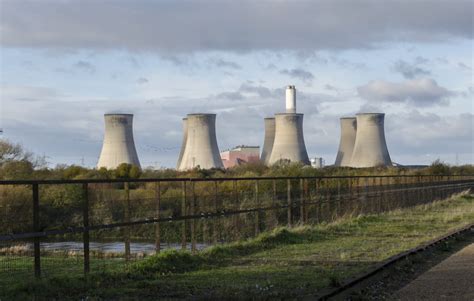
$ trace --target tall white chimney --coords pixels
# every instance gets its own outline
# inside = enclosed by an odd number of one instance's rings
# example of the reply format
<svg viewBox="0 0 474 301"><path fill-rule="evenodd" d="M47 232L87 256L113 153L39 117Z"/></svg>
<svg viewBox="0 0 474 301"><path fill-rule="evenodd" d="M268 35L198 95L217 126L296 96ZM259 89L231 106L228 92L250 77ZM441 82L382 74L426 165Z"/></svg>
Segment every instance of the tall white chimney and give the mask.
<svg viewBox="0 0 474 301"><path fill-rule="evenodd" d="M296 113L296 90L295 86L291 85L286 87L286 113Z"/></svg>

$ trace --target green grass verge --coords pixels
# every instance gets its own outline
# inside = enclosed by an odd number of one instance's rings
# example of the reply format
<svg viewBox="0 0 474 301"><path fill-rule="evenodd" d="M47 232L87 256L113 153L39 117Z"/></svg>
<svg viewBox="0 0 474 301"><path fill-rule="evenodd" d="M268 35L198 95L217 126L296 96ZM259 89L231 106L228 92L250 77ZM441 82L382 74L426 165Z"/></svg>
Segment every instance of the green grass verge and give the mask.
<svg viewBox="0 0 474 301"><path fill-rule="evenodd" d="M466 225L474 220L474 196L463 196L430 204L377 215L372 215L342 220L335 223L291 228L279 228L250 240L212 247L197 254L179 251L169 251L143 259L132 264L126 269L105 270L100 274L92 273L87 280L80 273L63 275L39 281L22 281L3 290L5 297L51 299L83 298L94 299L151 299L171 297L190 298L208 298L287 297L311 295L324 288L338 285L345 279L368 269L376 263L442 235L452 230Z"/></svg>

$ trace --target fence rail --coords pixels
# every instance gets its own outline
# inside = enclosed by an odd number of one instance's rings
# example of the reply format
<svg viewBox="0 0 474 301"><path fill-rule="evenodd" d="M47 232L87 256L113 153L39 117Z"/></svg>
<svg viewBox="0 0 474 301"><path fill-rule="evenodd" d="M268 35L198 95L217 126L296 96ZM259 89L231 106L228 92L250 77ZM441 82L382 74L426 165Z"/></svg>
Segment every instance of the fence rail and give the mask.
<svg viewBox="0 0 474 301"><path fill-rule="evenodd" d="M474 175L402 175L395 176L278 177L224 178L203 179L189 178L153 179L0 181L0 272L31 272L36 278L43 275L43 259L47 266L59 258L71 265L67 258L74 258L72 265L80 264L84 273L88 274L92 270L91 261L106 258L102 251L90 250L95 241L110 237L123 243L123 252L116 256L127 262L133 259L133 241L137 238L153 241L155 251L159 252L167 242L195 252L199 245L209 245L253 236L281 225L312 224L331 221L349 215L378 213L404 207L432 202L474 188ZM51 240L66 240L69 245L79 240L79 251L65 254L44 249ZM32 244L31 251L25 244Z"/></svg>

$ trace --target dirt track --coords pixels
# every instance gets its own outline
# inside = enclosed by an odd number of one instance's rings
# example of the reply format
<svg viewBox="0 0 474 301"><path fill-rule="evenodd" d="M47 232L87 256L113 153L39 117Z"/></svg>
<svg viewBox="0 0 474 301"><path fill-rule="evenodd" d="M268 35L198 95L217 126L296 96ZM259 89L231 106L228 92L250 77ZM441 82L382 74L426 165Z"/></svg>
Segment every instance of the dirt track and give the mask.
<svg viewBox="0 0 474 301"><path fill-rule="evenodd" d="M413 281L404 287L394 295L394 300L474 300L474 244L471 244L451 256L418 277Z"/></svg>

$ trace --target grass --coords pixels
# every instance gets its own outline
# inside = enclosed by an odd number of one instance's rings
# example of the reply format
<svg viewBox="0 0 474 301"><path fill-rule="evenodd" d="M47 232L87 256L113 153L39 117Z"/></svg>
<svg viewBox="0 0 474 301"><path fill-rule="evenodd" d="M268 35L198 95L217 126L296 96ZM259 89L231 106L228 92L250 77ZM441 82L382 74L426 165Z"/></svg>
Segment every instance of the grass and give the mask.
<svg viewBox="0 0 474 301"><path fill-rule="evenodd" d="M309 296L324 288L339 286L343 280L368 269L376 263L442 235L452 230L466 225L474 220L474 196L465 195L434 203L377 215L362 216L327 224L276 229L249 240L211 247L197 254L180 251L167 251L133 263L126 270L119 268L91 274L87 280L79 274L66 273L40 281L22 282L8 287L4 292L7 299L13 297L31 299L32 295L40 299L76 299L80 298L99 299L151 299L171 297L188 298L215 298L282 297ZM97 271L98 265L91 270Z"/></svg>

